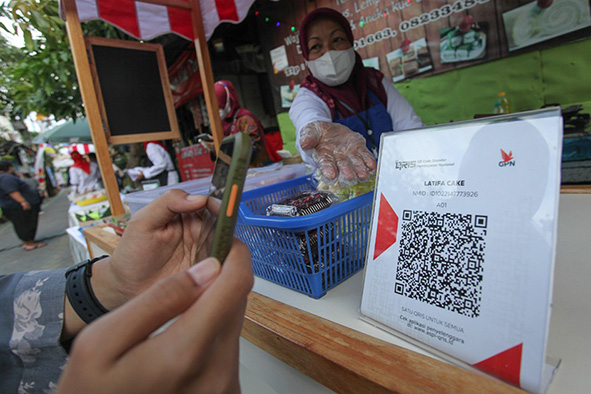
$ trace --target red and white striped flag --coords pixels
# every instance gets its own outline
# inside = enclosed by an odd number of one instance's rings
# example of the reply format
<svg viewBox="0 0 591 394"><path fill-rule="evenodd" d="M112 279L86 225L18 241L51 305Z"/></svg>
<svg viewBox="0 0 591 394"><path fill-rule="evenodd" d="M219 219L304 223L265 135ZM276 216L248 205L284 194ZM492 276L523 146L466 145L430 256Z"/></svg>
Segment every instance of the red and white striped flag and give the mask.
<svg viewBox="0 0 591 394"><path fill-rule="evenodd" d="M167 33L175 33L190 40L194 38L191 22L191 15L189 10L129 0L76 0L79 18L81 22L100 19L118 27L127 33L139 39L148 40ZM213 33L215 28L222 22L240 23L247 15L248 11L254 0L200 0L205 35L207 40Z"/></svg>

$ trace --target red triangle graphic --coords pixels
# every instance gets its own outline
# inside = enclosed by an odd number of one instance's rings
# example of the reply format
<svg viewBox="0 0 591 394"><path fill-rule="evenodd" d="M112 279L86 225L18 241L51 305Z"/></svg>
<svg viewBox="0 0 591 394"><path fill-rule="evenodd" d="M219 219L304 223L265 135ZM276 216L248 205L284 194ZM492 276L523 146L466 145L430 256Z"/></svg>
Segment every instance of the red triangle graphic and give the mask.
<svg viewBox="0 0 591 394"><path fill-rule="evenodd" d="M374 260L397 241L398 217L386 199L383 194L381 194L377 228L374 255Z"/></svg>
<svg viewBox="0 0 591 394"><path fill-rule="evenodd" d="M516 346L496 355L482 361L473 365L476 367L484 371L500 378L518 387L520 386L520 374L522 353L523 343Z"/></svg>

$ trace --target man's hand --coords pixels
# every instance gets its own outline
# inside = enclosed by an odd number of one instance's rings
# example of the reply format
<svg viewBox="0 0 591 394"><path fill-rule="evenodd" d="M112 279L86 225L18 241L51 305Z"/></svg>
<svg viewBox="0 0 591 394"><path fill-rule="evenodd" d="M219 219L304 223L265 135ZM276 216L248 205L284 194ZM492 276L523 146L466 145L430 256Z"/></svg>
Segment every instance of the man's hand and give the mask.
<svg viewBox="0 0 591 394"><path fill-rule="evenodd" d="M81 393L98 392L141 393L151 392L166 393L189 392L228 393L241 391L238 380L239 360L239 339L248 295L253 283L250 255L247 247L236 239L222 268L215 258L208 258L186 271L180 272L159 281L132 301L92 323L75 340L68 365L58 385L58 393ZM179 318L161 333L151 335L154 331L179 314Z"/></svg>
<svg viewBox="0 0 591 394"><path fill-rule="evenodd" d="M350 186L360 182L366 181L376 168L376 161L371 152L367 149L365 140L363 136L338 123L324 122L317 121L306 125L300 132L300 147L312 157L320 172L322 180L329 185L339 182L342 187Z"/></svg>
<svg viewBox="0 0 591 394"><path fill-rule="evenodd" d="M219 208L219 200L210 199L206 196L191 195L181 190L174 189L167 192L133 215L121 239L112 256L99 261L92 266L91 284L97 299L107 310L112 311L142 292L161 279L189 269L195 263L196 253L203 240L199 237L202 227L202 214L207 204L209 212L216 213ZM61 339L65 341L75 336L85 325L66 301L64 324ZM199 256L200 261L204 256Z"/></svg>
<svg viewBox="0 0 591 394"><path fill-rule="evenodd" d="M107 273L103 278L108 280L109 294L96 294L107 309L111 310L145 290L159 279L187 269L194 265L202 223L202 216L207 204L216 206L217 200L210 199L206 196L188 194L182 190L172 189L133 215L127 226L120 242L113 253Z"/></svg>
<svg viewBox="0 0 591 394"><path fill-rule="evenodd" d="M31 205L27 202L20 192L16 191L14 191L8 194L8 195L20 205L23 210L29 210L31 209Z"/></svg>

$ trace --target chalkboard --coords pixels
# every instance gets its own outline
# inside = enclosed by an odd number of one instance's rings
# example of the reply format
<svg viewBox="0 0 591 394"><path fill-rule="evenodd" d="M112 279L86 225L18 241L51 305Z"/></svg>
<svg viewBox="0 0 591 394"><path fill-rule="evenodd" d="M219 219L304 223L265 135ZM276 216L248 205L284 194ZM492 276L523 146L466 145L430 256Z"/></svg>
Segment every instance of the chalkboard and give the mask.
<svg viewBox="0 0 591 394"><path fill-rule="evenodd" d="M95 37L85 37L94 82L109 144L120 144L165 139L180 138L166 67L162 45Z"/></svg>

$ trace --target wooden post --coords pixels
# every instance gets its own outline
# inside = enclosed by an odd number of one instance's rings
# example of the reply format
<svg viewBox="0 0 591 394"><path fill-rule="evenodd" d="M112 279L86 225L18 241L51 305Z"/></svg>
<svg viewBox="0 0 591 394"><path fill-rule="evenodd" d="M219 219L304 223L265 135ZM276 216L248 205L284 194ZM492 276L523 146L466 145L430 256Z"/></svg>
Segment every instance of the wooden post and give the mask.
<svg viewBox="0 0 591 394"><path fill-rule="evenodd" d="M125 213L121 200L118 187L109 152L106 134L103 127L97 96L91 72L83 35L77 11L75 0L64 0L63 2L66 19L66 26L77 77L90 129L92 139L95 146L99 168L101 173L102 179L106 189L111 211L114 216L121 215Z"/></svg>
<svg viewBox="0 0 591 394"><path fill-rule="evenodd" d="M195 46L203 90L210 121L213 138L216 151L217 151L224 136L221 120L219 114L219 108L217 103L217 99L215 94L213 76L207 43L204 30L201 9L199 0L191 0L191 6L192 10L191 14L193 29Z"/></svg>

